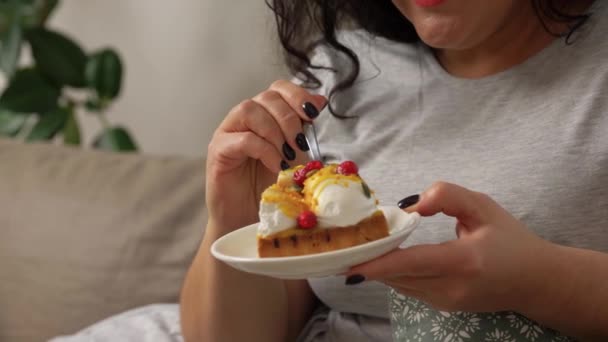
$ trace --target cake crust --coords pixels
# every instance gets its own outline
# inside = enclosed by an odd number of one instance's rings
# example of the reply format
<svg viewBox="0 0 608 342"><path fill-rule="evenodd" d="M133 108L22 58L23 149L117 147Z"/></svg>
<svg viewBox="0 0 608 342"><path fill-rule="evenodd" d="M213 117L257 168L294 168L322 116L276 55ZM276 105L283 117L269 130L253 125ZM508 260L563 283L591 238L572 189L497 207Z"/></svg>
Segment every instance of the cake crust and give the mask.
<svg viewBox="0 0 608 342"><path fill-rule="evenodd" d="M327 229L319 228L304 233L282 234L277 234L266 237L258 237L258 255L263 258L266 257L274 257L293 256L313 254L341 249L358 245L382 238L389 235L387 220L382 212L378 212L355 225L351 226Z"/></svg>

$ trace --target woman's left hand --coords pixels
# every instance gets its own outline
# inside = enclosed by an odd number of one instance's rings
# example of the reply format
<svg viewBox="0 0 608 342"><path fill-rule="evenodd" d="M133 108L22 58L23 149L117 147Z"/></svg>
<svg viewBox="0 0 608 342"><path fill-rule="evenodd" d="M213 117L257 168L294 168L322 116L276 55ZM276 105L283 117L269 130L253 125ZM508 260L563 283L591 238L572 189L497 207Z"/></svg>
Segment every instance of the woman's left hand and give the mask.
<svg viewBox="0 0 608 342"><path fill-rule="evenodd" d="M401 293L421 300L440 310L488 312L507 310L516 310L535 294L542 287L543 275L548 270L543 265L549 260L555 246L535 235L488 196L453 184L438 182L421 194L417 203L407 208L408 212L419 212L423 217L442 213L457 218L456 231L458 239L434 245L419 245L403 249L398 249L371 261L352 268L348 273L347 283L351 283L362 275L365 279L381 281Z"/></svg>

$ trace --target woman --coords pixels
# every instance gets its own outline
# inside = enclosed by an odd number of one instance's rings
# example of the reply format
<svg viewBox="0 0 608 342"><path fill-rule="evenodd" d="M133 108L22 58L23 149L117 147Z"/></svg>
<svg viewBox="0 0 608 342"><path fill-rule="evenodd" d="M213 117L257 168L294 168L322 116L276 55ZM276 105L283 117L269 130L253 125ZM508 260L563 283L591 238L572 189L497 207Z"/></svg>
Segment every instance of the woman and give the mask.
<svg viewBox="0 0 608 342"><path fill-rule="evenodd" d="M607 6L600 1L510 0L279 1L272 1L288 65L301 82L276 81L269 89L235 107L216 131L208 150L207 189L209 221L202 244L187 277L181 299L183 335L190 341L293 341L339 341L400 340L426 341L533 340L601 339L608 337L608 102L608 45L605 41ZM285 281L242 273L215 260L209 253L210 244L230 231L257 221L257 203L261 189L273 182L279 169L305 161L306 145L301 133L302 121L315 121L325 161L355 160L383 204L397 203L402 208L428 217L408 241L410 246L351 269L346 277ZM318 115L329 99L329 109Z"/></svg>

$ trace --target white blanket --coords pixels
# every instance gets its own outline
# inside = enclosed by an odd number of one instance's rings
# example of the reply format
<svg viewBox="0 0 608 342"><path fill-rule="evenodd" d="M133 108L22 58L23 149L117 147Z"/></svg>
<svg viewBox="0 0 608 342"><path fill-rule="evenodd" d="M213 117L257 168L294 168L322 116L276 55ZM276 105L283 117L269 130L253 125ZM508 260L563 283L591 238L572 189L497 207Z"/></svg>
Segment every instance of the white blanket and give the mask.
<svg viewBox="0 0 608 342"><path fill-rule="evenodd" d="M184 342L180 332L179 313L179 306L176 304L155 304L131 310L108 318L82 330L74 335L66 336L60 336L52 339L48 342L105 342L107 341L118 342L136 341L141 342Z"/></svg>

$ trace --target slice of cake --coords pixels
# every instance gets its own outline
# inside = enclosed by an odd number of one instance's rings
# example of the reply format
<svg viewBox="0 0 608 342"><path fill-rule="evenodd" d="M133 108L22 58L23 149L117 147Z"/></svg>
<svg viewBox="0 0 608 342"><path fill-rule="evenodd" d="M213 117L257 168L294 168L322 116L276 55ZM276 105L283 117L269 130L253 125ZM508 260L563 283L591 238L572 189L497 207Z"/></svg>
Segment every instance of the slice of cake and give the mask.
<svg viewBox="0 0 608 342"><path fill-rule="evenodd" d="M388 225L383 213L378 207L378 202L373 193L359 175L357 165L351 161L324 166L320 161L312 161L303 166L298 166L279 173L277 182L263 192L259 209L260 222L258 228L258 253L260 257L269 257L292 256L319 253L345 248L361 244L388 236Z"/></svg>

